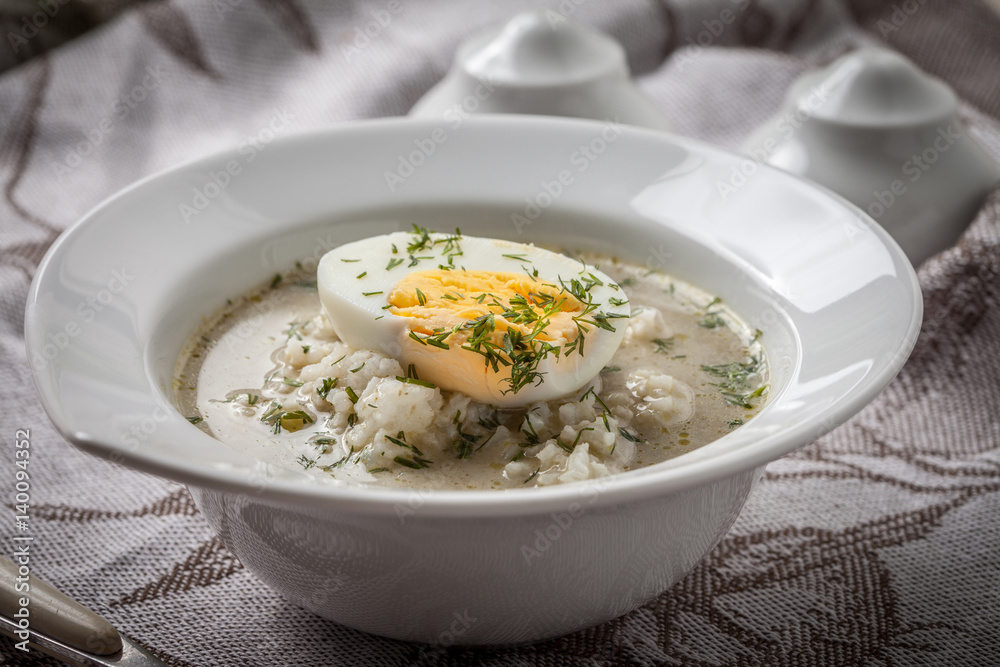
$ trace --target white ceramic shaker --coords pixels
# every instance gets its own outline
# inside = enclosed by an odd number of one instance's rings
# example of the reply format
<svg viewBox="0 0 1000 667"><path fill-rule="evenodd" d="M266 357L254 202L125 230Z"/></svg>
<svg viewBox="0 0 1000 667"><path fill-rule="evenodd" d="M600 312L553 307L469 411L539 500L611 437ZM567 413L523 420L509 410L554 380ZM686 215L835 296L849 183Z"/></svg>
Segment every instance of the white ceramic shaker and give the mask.
<svg viewBox="0 0 1000 667"><path fill-rule="evenodd" d="M819 183L850 200L889 231L915 266L934 254L954 244L975 215L985 196L1000 180L1000 168L969 135L968 130L957 116L957 97L945 83L922 72L905 57L883 48L865 48L845 55L823 69L802 76L789 90L782 110L747 139L742 149L748 155Z"/></svg>

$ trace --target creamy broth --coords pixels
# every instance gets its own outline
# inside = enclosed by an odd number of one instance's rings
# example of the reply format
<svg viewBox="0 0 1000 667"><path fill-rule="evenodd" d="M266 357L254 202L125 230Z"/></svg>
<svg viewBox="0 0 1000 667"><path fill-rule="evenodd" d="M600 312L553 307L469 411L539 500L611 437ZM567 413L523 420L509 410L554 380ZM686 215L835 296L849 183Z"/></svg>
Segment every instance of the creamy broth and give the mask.
<svg viewBox="0 0 1000 667"><path fill-rule="evenodd" d="M391 359L367 351L350 349L338 340L322 314L313 276L294 271L247 295L235 299L192 336L178 363L175 384L177 405L191 421L220 441L268 462L343 482L441 489L507 489L562 483L614 474L668 460L721 437L756 414L766 400L767 372L758 332L751 331L719 300L689 284L609 257L589 255L584 258L615 280L628 297L632 310L624 343L590 385L563 399L499 410L442 389L395 381L404 371Z"/></svg>

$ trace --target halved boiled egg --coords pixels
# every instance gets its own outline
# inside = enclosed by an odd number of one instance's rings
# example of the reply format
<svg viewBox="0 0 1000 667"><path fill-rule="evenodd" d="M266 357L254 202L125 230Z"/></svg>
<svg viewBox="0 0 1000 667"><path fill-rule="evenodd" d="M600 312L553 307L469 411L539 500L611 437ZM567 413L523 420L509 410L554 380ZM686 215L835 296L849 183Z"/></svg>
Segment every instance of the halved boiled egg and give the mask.
<svg viewBox="0 0 1000 667"><path fill-rule="evenodd" d="M397 359L417 380L464 393L474 399L503 408L564 396L585 386L613 356L625 334L630 309L626 295L607 275L580 261L528 244L434 232L415 227L413 232L400 232L365 239L338 247L324 255L318 266L318 287L323 309L340 339L354 347L373 350Z"/></svg>

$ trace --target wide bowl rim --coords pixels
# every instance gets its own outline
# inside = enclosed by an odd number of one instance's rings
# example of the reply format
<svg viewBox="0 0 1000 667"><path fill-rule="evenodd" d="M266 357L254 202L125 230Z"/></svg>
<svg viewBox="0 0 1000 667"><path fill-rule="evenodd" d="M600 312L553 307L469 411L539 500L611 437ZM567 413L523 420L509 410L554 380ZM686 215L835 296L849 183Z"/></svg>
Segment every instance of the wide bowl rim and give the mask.
<svg viewBox="0 0 1000 667"><path fill-rule="evenodd" d="M752 447L673 467L643 469L641 475L624 474L590 482L504 492L471 490L420 492L420 517L500 517L561 510L597 488L600 492L595 505L612 505L647 500L762 466L821 436L858 412L880 392L899 371L916 341L922 317L921 291L916 275L894 239L870 217L845 199L808 180L759 163L757 168L777 178L800 184L864 222L904 273L897 278L906 284L913 306L890 361L876 373L868 374L849 400L841 400L820 424L806 421L757 441ZM197 468L180 461L163 461L123 451L116 443L108 442L66 421L59 407L59 393L50 376L32 367L32 372L44 409L61 435L81 449L184 484L242 495L267 503L363 513L390 514L414 497L414 490L390 488L361 488L338 485L298 485L281 480L271 482L263 489L250 484L243 475L221 468ZM56 257L91 225L98 224L101 215L121 201L141 195L161 179L181 171L221 165L236 155L235 147L195 158L144 177L98 204L64 232L45 253L32 282L25 314L25 338L31 360L31 348L44 338L37 308L40 291L55 270ZM346 135L370 133L428 133L441 125L439 121L405 118L392 118L345 123L329 128L302 131L274 140L289 145L335 139ZM581 132L599 125L589 120L510 115L482 116L467 120L463 132L506 132L539 129L549 132ZM737 165L748 158L699 141L669 133L629 127L627 131L644 140L671 144L711 158ZM184 419L178 412L170 417L173 422Z"/></svg>

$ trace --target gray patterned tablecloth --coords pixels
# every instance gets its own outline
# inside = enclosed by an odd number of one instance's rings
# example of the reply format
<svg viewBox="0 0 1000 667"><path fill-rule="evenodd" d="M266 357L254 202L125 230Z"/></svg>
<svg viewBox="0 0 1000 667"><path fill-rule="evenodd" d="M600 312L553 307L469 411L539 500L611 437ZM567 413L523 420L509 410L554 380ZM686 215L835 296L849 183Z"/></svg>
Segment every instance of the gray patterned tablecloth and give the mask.
<svg viewBox="0 0 1000 667"><path fill-rule="evenodd" d="M279 112L288 115L290 132L351 119L402 114L444 74L459 41L526 8L542 6L609 32L625 45L633 72L679 133L733 148L777 108L792 79L862 44L887 44L952 85L961 97L961 118L990 154L1000 159L1000 18L990 6L969 0L564 0L545 3L400 0L401 10L367 40L358 35L387 2L280 0L148 0L55 49L36 48L47 37L5 21L2 48L34 48L0 75L0 412L3 536L14 533L14 434L30 430L32 476L30 522L32 571L92 607L173 665L866 665L999 665L1000 652L1000 194L995 191L960 242L919 268L926 309L923 331L910 362L873 405L826 437L773 464L731 532L701 565L675 588L620 619L577 634L527 647L498 649L431 648L370 637L309 615L261 585L214 536L181 486L81 454L56 435L36 397L25 355L22 330L25 297L38 262L57 235L101 200L146 174L242 141ZM53 664L0 641L2 664ZM49 11L69 11L60 0L45 4ZM734 21L716 22L726 9Z"/></svg>

